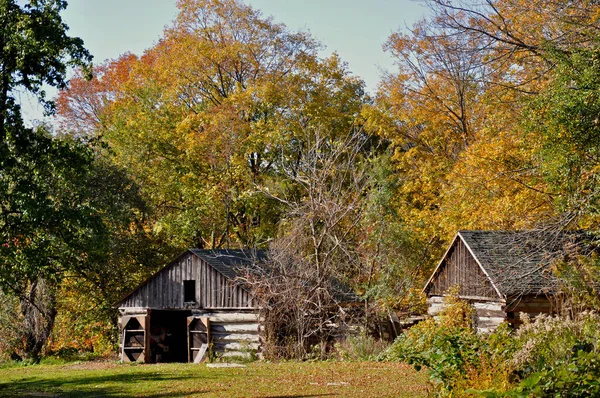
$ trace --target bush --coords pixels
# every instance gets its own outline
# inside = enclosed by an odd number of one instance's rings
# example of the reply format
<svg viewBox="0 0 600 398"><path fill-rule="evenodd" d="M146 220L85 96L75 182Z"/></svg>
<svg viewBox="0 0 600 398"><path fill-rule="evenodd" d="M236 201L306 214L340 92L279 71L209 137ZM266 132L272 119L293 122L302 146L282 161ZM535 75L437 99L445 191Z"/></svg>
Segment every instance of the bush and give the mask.
<svg viewBox="0 0 600 398"><path fill-rule="evenodd" d="M514 333L513 340L516 349L506 366L512 367L516 382L507 389L492 389L485 391L472 391L488 397L543 397L547 396L562 397L584 397L600 395L600 351L599 347L600 331L600 316L595 313L581 313L573 319L569 319L540 315L533 322L524 316L524 325Z"/></svg>
<svg viewBox="0 0 600 398"><path fill-rule="evenodd" d="M446 308L437 320L429 319L417 325L398 338L390 348L380 357L385 360L404 361L414 365L417 370L426 367L438 395L501 397L577 397L600 396L600 316L595 313L583 313L572 319L541 315L533 321L526 316L522 316L524 323L518 331L512 331L508 324L504 323L493 333L486 335L477 335L470 326L469 305L451 296Z"/></svg>
<svg viewBox="0 0 600 398"><path fill-rule="evenodd" d="M382 354L384 350L388 348L389 344L384 341L365 334L361 334L356 336L350 336L342 341L335 344L335 348L341 360L362 360L366 361L375 359Z"/></svg>
<svg viewBox="0 0 600 398"><path fill-rule="evenodd" d="M482 367L481 351L487 349L487 342L475 334L472 325L473 308L467 303L458 299L455 295L450 295L446 301L447 306L440 314L437 320L430 318L407 330L403 335L399 336L390 348L380 358L384 360L403 361L413 365L418 370L426 366L431 380L438 391L443 394L453 391L461 381L464 375Z"/></svg>

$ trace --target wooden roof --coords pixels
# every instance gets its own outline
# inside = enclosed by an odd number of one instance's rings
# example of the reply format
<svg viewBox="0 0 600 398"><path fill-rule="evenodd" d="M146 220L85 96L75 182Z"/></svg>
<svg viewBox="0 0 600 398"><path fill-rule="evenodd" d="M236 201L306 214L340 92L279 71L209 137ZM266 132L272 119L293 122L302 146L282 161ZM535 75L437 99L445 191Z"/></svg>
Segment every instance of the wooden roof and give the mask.
<svg viewBox="0 0 600 398"><path fill-rule="evenodd" d="M548 268L552 260L557 257L558 253L562 253L566 242L579 240L585 234L579 233L553 233L534 231L459 231L450 247L436 268L423 290L427 292L435 279L440 273L446 264L445 259L458 240L462 241L481 269L488 278L500 297L505 297L527 294L539 294L545 292L552 292L557 281Z"/></svg>

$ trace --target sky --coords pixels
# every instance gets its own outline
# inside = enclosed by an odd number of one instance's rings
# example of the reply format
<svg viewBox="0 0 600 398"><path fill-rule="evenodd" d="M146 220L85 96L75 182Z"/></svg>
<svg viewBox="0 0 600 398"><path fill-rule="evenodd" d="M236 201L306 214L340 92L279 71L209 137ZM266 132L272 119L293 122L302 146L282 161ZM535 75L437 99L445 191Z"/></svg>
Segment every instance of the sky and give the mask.
<svg viewBox="0 0 600 398"><path fill-rule="evenodd" d="M253 8L261 10L264 16L272 16L275 22L283 23L293 31L308 31L325 46L321 56L328 56L335 50L348 65L348 70L365 80L369 92L374 93L380 78L381 70L393 70L393 59L382 50L382 45L393 32L406 29L425 15L427 10L420 2L408 0L246 0ZM127 52L140 55L158 41L165 27L173 21L177 15L176 0L69 0L67 9L63 13L63 19L70 29L68 34L83 38L86 47L94 56L94 62L99 63L107 59L114 59ZM31 99L21 98L24 116L28 122L43 119L42 110ZM48 90L48 97L56 96L56 91Z"/></svg>

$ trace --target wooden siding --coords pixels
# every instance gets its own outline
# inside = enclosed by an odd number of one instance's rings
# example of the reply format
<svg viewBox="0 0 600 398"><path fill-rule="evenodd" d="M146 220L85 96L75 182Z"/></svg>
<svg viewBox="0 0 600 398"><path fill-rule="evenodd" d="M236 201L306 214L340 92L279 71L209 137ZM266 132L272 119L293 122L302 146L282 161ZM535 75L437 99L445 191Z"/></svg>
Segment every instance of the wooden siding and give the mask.
<svg viewBox="0 0 600 398"><path fill-rule="evenodd" d="M556 312L556 308L553 307L551 300L544 296L533 296L529 295L510 299L507 306L508 321L514 326L516 327L520 326L523 322L521 318L523 314L527 314L531 319L541 314L552 314Z"/></svg>
<svg viewBox="0 0 600 398"><path fill-rule="evenodd" d="M249 292L238 286L215 269L192 253L187 253L166 267L120 303L120 308L136 307L141 308L168 309L217 308L252 308L255 304ZM196 280L196 303L183 303L183 280Z"/></svg>
<svg viewBox="0 0 600 398"><path fill-rule="evenodd" d="M452 286L460 286L459 295L467 297L478 297L494 299L499 299L498 295L488 278L481 269L473 257L464 243L459 238L444 259L436 274L428 291L428 295L444 295Z"/></svg>

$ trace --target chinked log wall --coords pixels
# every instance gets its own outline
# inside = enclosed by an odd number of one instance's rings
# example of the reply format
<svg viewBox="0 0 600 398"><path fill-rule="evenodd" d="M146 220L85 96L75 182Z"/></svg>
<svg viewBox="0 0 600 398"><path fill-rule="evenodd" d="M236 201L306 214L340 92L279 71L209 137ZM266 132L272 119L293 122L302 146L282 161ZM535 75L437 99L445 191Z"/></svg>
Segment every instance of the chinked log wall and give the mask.
<svg viewBox="0 0 600 398"><path fill-rule="evenodd" d="M504 309L505 303L502 301L478 301L466 300L471 303L474 309L473 320L474 325L478 333L486 333L495 330L501 323L505 321L507 315ZM427 299L429 305L428 314L435 317L446 307L443 296L432 296Z"/></svg>
<svg viewBox="0 0 600 398"><path fill-rule="evenodd" d="M192 315L200 317L207 317L210 321L210 333L214 352L224 357L238 356L247 357L256 352L260 357L260 347L261 343L260 332L261 326L259 317L256 313L250 312L239 312L235 313L222 311L218 312L213 311L209 312L194 311Z"/></svg>
<svg viewBox="0 0 600 398"><path fill-rule="evenodd" d="M521 318L523 313L532 318L541 314L550 314L555 311L550 300L544 296L523 296L505 301L480 301L468 300L473 306L475 310L474 317L474 323L478 332L485 333L494 331L502 322L507 321L512 325L516 327L520 326L523 322ZM429 305L428 314L435 317L444 309L446 305L442 296L433 296L426 299Z"/></svg>

